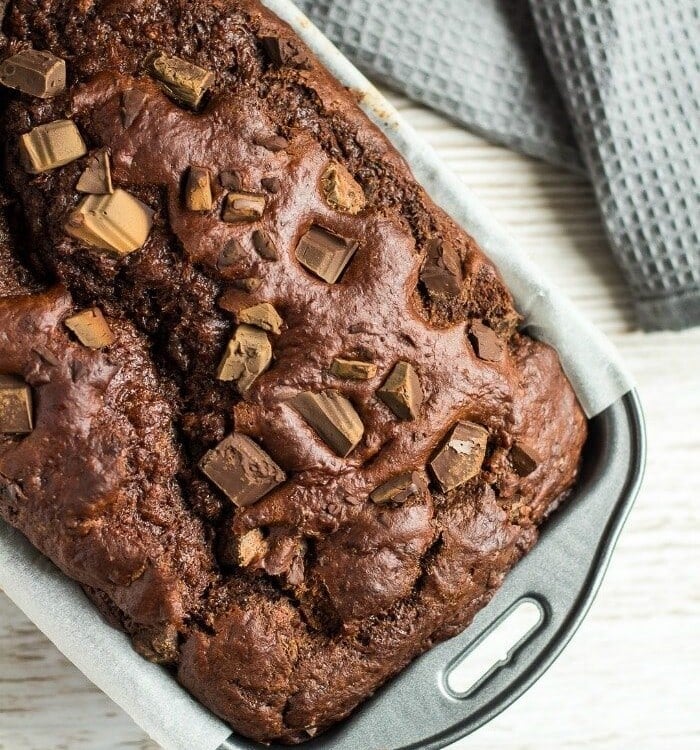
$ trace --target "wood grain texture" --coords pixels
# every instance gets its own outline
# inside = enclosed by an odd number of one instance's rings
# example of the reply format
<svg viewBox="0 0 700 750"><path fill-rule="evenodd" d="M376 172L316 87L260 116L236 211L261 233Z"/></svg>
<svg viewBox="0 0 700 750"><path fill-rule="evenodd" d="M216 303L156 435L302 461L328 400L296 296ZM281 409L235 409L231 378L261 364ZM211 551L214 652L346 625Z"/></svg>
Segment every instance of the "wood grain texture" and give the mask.
<svg viewBox="0 0 700 750"><path fill-rule="evenodd" d="M583 179L489 144L397 95L389 97L471 189L511 231L522 247L619 347L636 376L648 419L649 461L645 485L622 536L603 587L587 620L554 666L520 701L483 729L454 746L466 750L693 750L700 747L700 542L700 329L681 333L642 334L634 329L630 302L622 280L611 259L590 187ZM149 750L157 748L124 713L94 687L0 593L0 750L34 750L135 748Z"/></svg>

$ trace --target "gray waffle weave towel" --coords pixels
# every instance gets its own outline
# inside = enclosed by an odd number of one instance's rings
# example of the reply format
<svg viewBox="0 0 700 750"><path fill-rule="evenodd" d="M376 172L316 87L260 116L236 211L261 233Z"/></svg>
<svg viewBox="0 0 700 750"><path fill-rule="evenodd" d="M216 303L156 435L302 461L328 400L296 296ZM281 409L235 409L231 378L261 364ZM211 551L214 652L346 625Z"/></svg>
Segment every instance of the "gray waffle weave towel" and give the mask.
<svg viewBox="0 0 700 750"><path fill-rule="evenodd" d="M345 0L295 0L315 22L363 71L483 134L518 150L576 170L585 169L592 181L614 254L630 285L640 324L645 329L681 328L700 324L700 3L694 0Z"/></svg>

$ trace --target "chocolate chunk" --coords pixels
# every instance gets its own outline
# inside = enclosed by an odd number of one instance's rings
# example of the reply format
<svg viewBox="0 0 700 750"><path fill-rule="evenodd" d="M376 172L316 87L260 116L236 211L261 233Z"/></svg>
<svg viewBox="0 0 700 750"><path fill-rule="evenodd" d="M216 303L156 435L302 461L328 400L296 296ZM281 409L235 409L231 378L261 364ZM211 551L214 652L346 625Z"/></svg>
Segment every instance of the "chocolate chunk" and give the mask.
<svg viewBox="0 0 700 750"><path fill-rule="evenodd" d="M112 195L86 197L70 216L64 228L69 235L92 247L106 250L121 256L131 253L141 248L146 242L151 231L154 211L124 190L116 189Z"/></svg>
<svg viewBox="0 0 700 750"><path fill-rule="evenodd" d="M253 529L243 535L238 542L238 562L241 567L258 567L262 562L269 549L268 544L263 534L260 529Z"/></svg>
<svg viewBox="0 0 700 750"><path fill-rule="evenodd" d="M241 177L237 172L230 170L225 170L220 173L219 177L219 181L222 187L226 189L236 190L240 190L242 185Z"/></svg>
<svg viewBox="0 0 700 750"><path fill-rule="evenodd" d="M272 361L272 347L266 334L258 328L243 323L237 328L233 338L229 342L226 351L217 371L217 378L222 381L235 381L239 391L242 395L250 388L259 375L266 371Z"/></svg>
<svg viewBox="0 0 700 750"><path fill-rule="evenodd" d="M271 332L275 334L279 334L283 321L273 306L269 303L263 303L250 307L244 308L239 311L237 316L240 323L244 323Z"/></svg>
<svg viewBox="0 0 700 750"><path fill-rule="evenodd" d="M217 447L206 454L200 464L201 471L237 506L243 507L252 505L285 480L285 475L281 468L250 438L238 433L233 433L222 441Z"/></svg>
<svg viewBox="0 0 700 750"><path fill-rule="evenodd" d="M282 136L275 134L258 134L253 137L253 143L275 153L283 150L287 148L289 144L288 140Z"/></svg>
<svg viewBox="0 0 700 750"><path fill-rule="evenodd" d="M330 162L326 168L321 178L321 186L324 197L331 207L339 211L354 215L360 212L366 205L366 199L362 187L358 184L350 173L342 164L335 162Z"/></svg>
<svg viewBox="0 0 700 750"><path fill-rule="evenodd" d="M85 155L87 151L84 141L75 123L70 120L58 120L35 128L20 137L20 155L24 167L30 174L39 174L65 165Z"/></svg>
<svg viewBox="0 0 700 750"><path fill-rule="evenodd" d="M261 185L264 189L273 194L279 193L281 189L281 184L280 179L274 176L272 177L266 177L261 179Z"/></svg>
<svg viewBox="0 0 700 750"><path fill-rule="evenodd" d="M255 277L246 277L248 278L237 279L233 282L236 287L248 293L252 293L259 289L262 284L262 279Z"/></svg>
<svg viewBox="0 0 700 750"><path fill-rule="evenodd" d="M122 93L121 100L121 114L123 126L127 129L131 127L142 110L145 105L148 96L143 91L136 89L131 89Z"/></svg>
<svg viewBox="0 0 700 750"><path fill-rule="evenodd" d="M115 337L99 308L91 308L82 311L64 320L66 327L70 329L84 346L94 349L101 349L114 343Z"/></svg>
<svg viewBox="0 0 700 750"><path fill-rule="evenodd" d="M396 503L402 503L414 496L422 496L427 494L427 484L423 476L419 472L413 471L395 477L375 489L370 495L371 500L378 504L382 504L391 502Z"/></svg>
<svg viewBox="0 0 700 750"><path fill-rule="evenodd" d="M256 251L261 258L272 261L277 261L279 257L276 246L269 233L264 230L255 230L252 236L253 244Z"/></svg>
<svg viewBox="0 0 700 750"><path fill-rule="evenodd" d="M263 36L260 40L263 50L273 66L278 68L287 65L293 65L299 53L289 40L284 39L274 36Z"/></svg>
<svg viewBox="0 0 700 750"><path fill-rule="evenodd" d="M332 449L341 457L346 457L359 443L364 433L364 426L357 413L350 402L336 390L328 390L321 393L305 392L299 394L290 400L290 404Z"/></svg>
<svg viewBox="0 0 700 750"><path fill-rule="evenodd" d="M398 362L384 384L377 392L378 397L401 419L408 420L415 419L419 415L423 400L423 394L419 378L412 366L406 362Z"/></svg>
<svg viewBox="0 0 700 750"><path fill-rule="evenodd" d="M301 264L325 281L332 284L337 282L358 247L357 241L337 236L319 226L313 225L306 234L302 236L296 250L296 257Z"/></svg>
<svg viewBox="0 0 700 750"><path fill-rule="evenodd" d="M504 355L504 348L502 343L497 334L491 328L478 321L472 324L469 333L469 337L476 353L479 358L486 361L497 362L502 360Z"/></svg>
<svg viewBox="0 0 700 750"><path fill-rule="evenodd" d="M217 267L220 269L230 267L242 260L246 256L246 252L241 242L237 239L233 238L225 243L219 255L217 262Z"/></svg>
<svg viewBox="0 0 700 750"><path fill-rule="evenodd" d="M226 222L248 222L255 221L261 218L264 212L266 204L266 196L260 194L241 192L232 192L227 195L223 213L223 220Z"/></svg>
<svg viewBox="0 0 700 750"><path fill-rule="evenodd" d="M484 461L488 437L488 431L480 425L465 421L459 421L451 431L446 441L430 464L433 473L443 491L447 492L460 486L478 474Z"/></svg>
<svg viewBox="0 0 700 750"><path fill-rule="evenodd" d="M215 84L215 74L183 59L160 52L155 52L146 59L146 66L149 71L161 84L166 93L176 100L194 109L198 108L205 94Z"/></svg>
<svg viewBox="0 0 700 750"><path fill-rule="evenodd" d="M4 60L0 65L0 83L23 93L43 99L53 97L64 92L66 88L66 64L64 60L55 56L49 52L28 49Z"/></svg>
<svg viewBox="0 0 700 750"><path fill-rule="evenodd" d="M527 476L533 472L542 461L541 457L535 448L524 442L516 441L511 449L510 456L511 462L516 472L522 477Z"/></svg>
<svg viewBox="0 0 700 750"><path fill-rule="evenodd" d="M374 363L364 361L335 358L332 363L330 369L331 373L340 378L346 379L363 380L367 380L376 376L377 372L377 367Z"/></svg>
<svg viewBox="0 0 700 750"><path fill-rule="evenodd" d="M29 434L33 429L32 404L32 397L31 388L20 378L8 375L0 375L0 434Z"/></svg>
<svg viewBox="0 0 700 750"><path fill-rule="evenodd" d="M213 206L213 199L211 185L211 179L209 170L203 167L191 166L188 173L185 188L185 204L188 209L192 211L210 211Z"/></svg>
<svg viewBox="0 0 700 750"><path fill-rule="evenodd" d="M437 238L432 240L428 243L426 257L420 275L420 279L430 294L440 295L457 296L461 293L463 281L462 269L459 255L452 245Z"/></svg>
<svg viewBox="0 0 700 750"><path fill-rule="evenodd" d="M102 149L90 157L87 167L83 172L76 186L77 191L83 193L98 195L112 194L114 192L111 175L111 169L109 153L107 149Z"/></svg>

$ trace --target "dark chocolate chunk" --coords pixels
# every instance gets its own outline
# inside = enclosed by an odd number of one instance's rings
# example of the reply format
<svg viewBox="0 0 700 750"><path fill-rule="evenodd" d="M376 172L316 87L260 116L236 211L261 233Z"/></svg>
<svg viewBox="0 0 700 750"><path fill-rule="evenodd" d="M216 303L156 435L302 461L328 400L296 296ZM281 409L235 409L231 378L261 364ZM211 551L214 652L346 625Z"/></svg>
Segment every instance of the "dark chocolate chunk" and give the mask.
<svg viewBox="0 0 700 750"><path fill-rule="evenodd" d="M496 333L491 328L478 321L472 324L469 333L470 340L478 357L483 360L493 362L497 362L502 360L504 355L504 348L503 344Z"/></svg>
<svg viewBox="0 0 700 750"><path fill-rule="evenodd" d="M234 238L225 243L219 255L217 262L217 267L221 269L233 266L238 262L245 258L246 254L245 248L239 240Z"/></svg>
<svg viewBox="0 0 700 750"><path fill-rule="evenodd" d="M272 348L269 340L265 332L257 327L246 324L238 326L233 338L230 340L217 372L217 378L222 381L235 381L240 393L244 394L261 374L266 371L272 361Z"/></svg>
<svg viewBox="0 0 700 750"><path fill-rule="evenodd" d="M96 195L104 195L114 193L111 175L111 170L109 152L107 149L101 149L89 158L88 164L86 168L83 172L76 186L78 192Z"/></svg>
<svg viewBox="0 0 700 750"><path fill-rule="evenodd" d="M53 97L65 91L66 85L66 64L64 60L55 56L49 52L26 49L4 60L0 65L0 83L8 87L29 95L44 99Z"/></svg>
<svg viewBox="0 0 700 750"><path fill-rule="evenodd" d="M243 192L231 192L226 197L223 214L223 220L227 222L248 222L255 221L262 217L266 204L266 196L259 194Z"/></svg>
<svg viewBox="0 0 700 750"><path fill-rule="evenodd" d="M222 441L217 447L206 454L200 464L201 471L237 506L242 507L252 505L285 480L285 475L281 468L250 438L238 433L233 433Z"/></svg>
<svg viewBox="0 0 700 750"><path fill-rule="evenodd" d="M423 394L419 378L412 366L406 362L398 362L384 384L377 392L378 397L401 419L408 420L415 419L419 415L423 400Z"/></svg>
<svg viewBox="0 0 700 750"><path fill-rule="evenodd" d="M258 134L253 137L253 143L275 153L286 149L289 144L288 140L282 136L275 134Z"/></svg>
<svg viewBox="0 0 700 750"><path fill-rule="evenodd" d="M121 113L123 126L127 129L131 127L144 107L147 99L146 93L137 89L131 89L122 93L121 102Z"/></svg>
<svg viewBox="0 0 700 750"><path fill-rule="evenodd" d="M378 504L382 504L391 502L396 503L402 503L414 496L424 496L427 492L427 484L422 474L418 472L412 471L395 477L376 488L370 495L371 500Z"/></svg>
<svg viewBox="0 0 700 750"><path fill-rule="evenodd" d="M333 450L341 457L346 457L359 443L364 433L364 425L350 402L336 390L328 390L320 393L304 392L299 394L290 400L290 404Z"/></svg>
<svg viewBox="0 0 700 750"><path fill-rule="evenodd" d="M279 193L281 189L281 184L280 179L274 176L272 177L266 177L261 179L261 184L262 188L273 194Z"/></svg>
<svg viewBox="0 0 700 750"><path fill-rule="evenodd" d="M452 245L436 238L429 241L425 260L420 273L420 278L425 287L430 294L440 295L457 296L461 293L463 278L461 263L459 255Z"/></svg>
<svg viewBox="0 0 700 750"><path fill-rule="evenodd" d="M192 211L203 212L210 211L213 206L213 199L211 185L211 178L209 170L204 167L191 166L189 170L185 186L185 204L188 209Z"/></svg>
<svg viewBox="0 0 700 750"><path fill-rule="evenodd" d="M170 56L163 52L154 52L146 59L146 68L161 84L166 93L176 100L194 109L198 108L205 94L215 83L215 74L179 57Z"/></svg>
<svg viewBox="0 0 700 750"><path fill-rule="evenodd" d="M329 205L339 211L348 213L353 215L358 213L366 206L366 199L362 188L344 166L337 162L330 162L321 178L321 188L324 196Z"/></svg>
<svg viewBox="0 0 700 750"><path fill-rule="evenodd" d="M225 170L220 173L219 177L219 181L222 187L226 189L236 190L240 190L242 186L241 176L237 172L230 170Z"/></svg>
<svg viewBox="0 0 700 750"><path fill-rule="evenodd" d="M30 433L33 429L32 404L32 394L30 386L22 379L14 376L6 375L0 375L0 434L10 434L14 435Z"/></svg>
<svg viewBox="0 0 700 750"><path fill-rule="evenodd" d="M335 358L332 363L330 369L331 373L340 378L358 380L367 380L376 376L377 372L377 367L374 363L357 360L352 360L339 358Z"/></svg>
<svg viewBox="0 0 700 750"><path fill-rule="evenodd" d="M277 261L279 257L277 249L273 240L269 233L264 230L255 230L252 236L253 246L260 257L266 260Z"/></svg>
<svg viewBox="0 0 700 750"><path fill-rule="evenodd" d="M296 250L296 256L300 263L320 278L331 284L337 282L358 247L358 242L354 240L337 236L317 225L313 225L306 234L302 236Z"/></svg>
<svg viewBox="0 0 700 750"><path fill-rule="evenodd" d="M236 287L248 293L252 293L259 289L262 284L262 279L255 277L248 277L234 280L233 283Z"/></svg>
<svg viewBox="0 0 700 750"><path fill-rule="evenodd" d="M510 456L513 467L518 474L523 477L532 473L542 461L541 457L535 448L524 442L520 441L516 441L511 448Z"/></svg>
<svg viewBox="0 0 700 750"><path fill-rule="evenodd" d="M459 421L451 431L446 441L430 463L431 468L435 477L443 491L447 492L460 486L478 474L484 461L489 432L481 426L470 422Z"/></svg>
<svg viewBox="0 0 700 750"><path fill-rule="evenodd" d="M278 68L287 65L295 64L298 53L296 49L289 40L284 39L274 36L263 36L260 40L263 50L273 66Z"/></svg>

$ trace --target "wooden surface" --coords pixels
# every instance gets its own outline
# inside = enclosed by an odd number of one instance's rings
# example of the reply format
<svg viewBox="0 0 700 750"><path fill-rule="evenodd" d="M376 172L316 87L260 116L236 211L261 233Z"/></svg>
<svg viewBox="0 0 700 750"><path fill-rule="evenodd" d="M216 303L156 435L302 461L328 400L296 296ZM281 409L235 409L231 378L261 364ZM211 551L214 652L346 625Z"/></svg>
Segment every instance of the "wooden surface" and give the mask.
<svg viewBox="0 0 700 750"><path fill-rule="evenodd" d="M649 459L646 483L621 539L606 580L587 620L556 664L515 706L457 746L466 750L574 750L695 750L700 744L700 332L644 334L635 331L625 288L608 254L605 237L589 187L584 180L484 142L398 96L390 97L477 196L507 225L523 247L620 348L636 376L648 419ZM0 592L0 750L157 748L133 722L70 664Z"/></svg>

